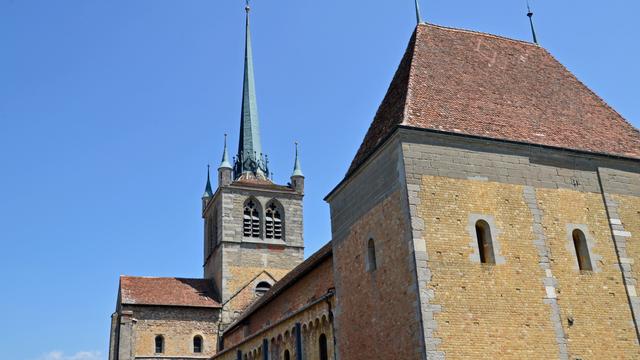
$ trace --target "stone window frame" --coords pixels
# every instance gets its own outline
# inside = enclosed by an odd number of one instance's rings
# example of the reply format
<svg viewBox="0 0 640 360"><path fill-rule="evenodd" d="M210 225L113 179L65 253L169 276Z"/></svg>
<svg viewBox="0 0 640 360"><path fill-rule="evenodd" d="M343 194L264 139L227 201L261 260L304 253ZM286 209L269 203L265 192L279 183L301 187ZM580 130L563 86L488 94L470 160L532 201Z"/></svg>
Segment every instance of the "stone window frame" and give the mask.
<svg viewBox="0 0 640 360"><path fill-rule="evenodd" d="M262 204L255 196L248 196L243 203L241 216L242 220L241 225L242 226L241 231L243 239L264 239L264 232L263 234L264 226L264 212ZM251 236L246 236L244 230L245 215L244 212L249 202L253 202L258 213L258 224L259 228L257 237Z"/></svg>
<svg viewBox="0 0 640 360"><path fill-rule="evenodd" d="M286 216L285 212L284 207L281 202L275 198L271 198L266 204L263 218L264 224L264 235L265 239L279 241L286 241ZM276 239L275 235L271 238L267 238L267 213L272 205L275 207L276 211L278 211L280 215L281 227L281 237Z"/></svg>
<svg viewBox="0 0 640 360"><path fill-rule="evenodd" d="M376 246L376 241L373 236L369 236L365 242L365 270L368 272L375 272L379 267L380 263L379 259L380 257L380 250L378 246Z"/></svg>
<svg viewBox="0 0 640 360"><path fill-rule="evenodd" d="M165 346L166 344L164 335L160 334L157 334L154 339L154 354L164 354L165 350ZM158 340L160 340L160 352L156 351L158 350Z"/></svg>
<svg viewBox="0 0 640 360"><path fill-rule="evenodd" d="M193 336L192 341L192 350L194 354L200 354L204 353L204 338L201 334L197 334ZM200 351L196 351L196 339L199 339L200 341Z"/></svg>
<svg viewBox="0 0 640 360"><path fill-rule="evenodd" d="M602 260L602 256L596 253L594 250L596 243L594 236L589 230L588 224L566 224L566 238L565 243L567 251L572 255L573 261L573 270L584 274L601 272L601 269L597 265L600 260ZM589 255L590 264L592 269L590 270L581 270L579 265L578 256L574 243L573 234L575 230L580 230L583 234L585 238Z"/></svg>
<svg viewBox="0 0 640 360"><path fill-rule="evenodd" d="M469 258L472 263L492 265L490 266L506 264L505 258L501 254L501 245L499 239L502 232L497 225L494 216L486 214L472 213L469 216L467 230L471 239L469 246L473 249L473 253L469 255ZM494 263L481 263L480 251L476 228L476 224L480 221L484 221L489 227L489 231L491 235L491 242L493 250L493 254L495 261Z"/></svg>

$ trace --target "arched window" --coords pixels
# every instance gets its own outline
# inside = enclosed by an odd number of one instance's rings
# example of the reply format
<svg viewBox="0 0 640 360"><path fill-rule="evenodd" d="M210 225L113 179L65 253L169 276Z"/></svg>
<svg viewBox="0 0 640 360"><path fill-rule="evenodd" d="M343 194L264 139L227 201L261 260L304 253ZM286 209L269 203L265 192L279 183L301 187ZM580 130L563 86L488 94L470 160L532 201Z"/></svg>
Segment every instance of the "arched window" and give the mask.
<svg viewBox="0 0 640 360"><path fill-rule="evenodd" d="M256 295L262 296L263 295L271 289L271 284L265 281L262 281L256 286L255 291Z"/></svg>
<svg viewBox="0 0 640 360"><path fill-rule="evenodd" d="M327 339L325 334L321 334L319 338L319 359L322 360L328 360L328 356Z"/></svg>
<svg viewBox="0 0 640 360"><path fill-rule="evenodd" d="M249 200L245 205L244 209L243 224L243 234L245 237L260 238L260 214L258 208L256 204L253 200Z"/></svg>
<svg viewBox="0 0 640 360"><path fill-rule="evenodd" d="M376 252L374 239L370 238L368 241L367 246L367 253L366 270L370 272L371 271L375 271L377 268Z"/></svg>
<svg viewBox="0 0 640 360"><path fill-rule="evenodd" d="M164 352L164 337L161 335L159 335L155 337L155 353L160 354Z"/></svg>
<svg viewBox="0 0 640 360"><path fill-rule="evenodd" d="M203 340L201 336L197 335L193 338L193 352L196 353L201 353L203 348Z"/></svg>
<svg viewBox="0 0 640 360"><path fill-rule="evenodd" d="M284 360L291 360L290 355L290 354L289 350L285 350L284 355Z"/></svg>
<svg viewBox="0 0 640 360"><path fill-rule="evenodd" d="M593 269L591 261L588 247L585 235L581 230L575 229L572 234L575 250L580 271L581 270L592 271Z"/></svg>
<svg viewBox="0 0 640 360"><path fill-rule="evenodd" d="M489 224L485 220L480 220L476 222L475 227L477 238L480 260L481 263L491 264L495 264L495 259L492 236Z"/></svg>
<svg viewBox="0 0 640 360"><path fill-rule="evenodd" d="M281 211L273 200L267 207L265 214L265 235L267 239L283 239L283 221Z"/></svg>

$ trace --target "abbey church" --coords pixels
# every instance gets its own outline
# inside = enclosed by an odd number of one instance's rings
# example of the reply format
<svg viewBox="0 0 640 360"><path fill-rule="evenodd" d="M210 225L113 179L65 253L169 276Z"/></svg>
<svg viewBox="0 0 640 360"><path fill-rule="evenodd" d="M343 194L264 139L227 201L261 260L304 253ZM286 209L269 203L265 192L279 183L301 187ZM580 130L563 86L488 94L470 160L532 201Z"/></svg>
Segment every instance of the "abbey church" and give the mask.
<svg viewBox="0 0 640 360"><path fill-rule="evenodd" d="M247 6L244 81L238 152L230 156L226 143L216 179L207 179L201 207L204 221L203 276L197 279L121 276L115 311L111 319L109 360L165 359L262 360L457 359L640 359L640 133L537 43L423 23L420 18L385 96L345 176L325 198L330 206L332 239L316 253L304 260L303 203L305 181L297 151L289 184L275 184L271 179L268 159L262 151Z"/></svg>

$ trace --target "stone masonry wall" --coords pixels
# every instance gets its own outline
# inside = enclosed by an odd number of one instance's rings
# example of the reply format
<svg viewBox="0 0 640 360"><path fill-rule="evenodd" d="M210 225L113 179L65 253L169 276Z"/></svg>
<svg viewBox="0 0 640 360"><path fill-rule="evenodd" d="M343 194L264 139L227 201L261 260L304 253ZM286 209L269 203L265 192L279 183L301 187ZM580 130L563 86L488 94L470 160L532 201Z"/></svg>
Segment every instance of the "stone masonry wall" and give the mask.
<svg viewBox="0 0 640 360"><path fill-rule="evenodd" d="M345 240L334 246L336 286L342 289L338 298L339 308L336 316L339 322L339 346L338 353L340 359L420 359L423 350L419 340L420 328L415 307L417 296L415 286L415 275L410 266L408 258L411 254L405 241L407 223L402 206L402 191L397 191L376 206L351 227L351 232ZM367 272L367 243L368 239L374 239L377 269Z"/></svg>
<svg viewBox="0 0 640 360"><path fill-rule="evenodd" d="M256 311L249 317L243 321L245 326L240 326L230 332L225 332L225 348L236 345L247 337L252 335L272 325L285 318L289 315L296 312L325 295L334 287L333 278L333 266L332 259L329 257L306 275L292 284L292 286L286 289L271 301Z"/></svg>
<svg viewBox="0 0 640 360"><path fill-rule="evenodd" d="M219 309L190 308L157 306L125 306L126 310L132 310L135 321L133 330L134 334L133 348L136 358L174 358L179 359L185 356L195 358L206 358L212 356L217 351L218 333ZM197 334L203 337L203 352L199 354L193 352L193 339ZM164 338L164 354L155 354L155 337L161 334Z"/></svg>
<svg viewBox="0 0 640 360"><path fill-rule="evenodd" d="M281 273L286 273L302 262L304 254L303 225L302 218L302 195L296 193L282 192L272 192L267 190L238 188L231 186L220 189L217 197L212 201L221 201L219 212L220 221L219 228L221 242L215 249L210 263L205 264L205 277L218 279L222 303L227 302L233 294L246 285L247 281L256 276L263 270L267 270L274 276L279 277ZM278 240L259 238L244 238L242 231L244 204L248 199L252 199L258 206L264 222L264 210L270 201L275 199L281 206L284 211L284 240ZM262 227L264 237L264 223Z"/></svg>
<svg viewBox="0 0 640 360"><path fill-rule="evenodd" d="M301 324L302 359L309 360L320 360L319 347L319 340L321 335L325 336L327 340L328 360L335 360L333 323L331 319L326 301L319 301L300 312L292 314L278 323L273 324L267 328L242 342L234 346L227 347L224 351L215 356L214 360L236 360L239 350L242 355L242 359L253 360L263 360L263 341L267 339L268 345L269 359L284 359L284 353L288 352L291 360L296 359L297 354L295 329L297 323ZM333 297L326 300L334 306L335 304Z"/></svg>
<svg viewBox="0 0 640 360"><path fill-rule="evenodd" d="M285 273L279 273L274 276L263 270L259 275L251 279L246 279L245 286L235 294L231 298L228 302L223 305L223 308L221 324L221 329L225 329L229 325L252 303L257 300L258 296L255 291L257 285L261 282L266 282L272 285L282 277Z"/></svg>
<svg viewBox="0 0 640 360"><path fill-rule="evenodd" d="M637 295L625 283L637 279L626 274L639 254L629 241L630 229L639 222L633 199L627 196L639 187L640 162L488 140L402 129L397 134L402 144L414 239L423 237L426 250L425 272L418 272L420 285L429 289L420 293L424 319L434 319L425 323L425 342L432 358L526 358L534 357L569 359L636 358L640 356L637 336L629 300ZM480 264L472 224L479 219L485 219L490 225L498 253L496 265ZM595 270L591 272L579 271L571 237L574 227L586 233ZM626 219L623 230L617 220L608 217L612 209ZM621 247L628 251L628 257L618 256ZM601 186L612 194L602 193ZM614 194L627 194L626 199Z"/></svg>
<svg viewBox="0 0 640 360"><path fill-rule="evenodd" d="M584 359L621 358L631 359L640 357L640 349L616 254L601 194L587 193L568 190L537 189L538 200L543 213L543 225L549 241L552 257L552 271L558 282L557 295L567 339L569 352L572 356ZM591 260L594 265L594 271L579 271L571 233L576 228L583 230L587 238L592 244L590 251Z"/></svg>
<svg viewBox="0 0 640 360"><path fill-rule="evenodd" d="M337 354L339 359L424 359L426 355L422 335L421 312L417 280L416 257L409 224L409 206L404 185L404 170L399 142L389 141L357 171L327 197L331 210L335 285L337 301L335 327L337 339ZM367 263L367 244L369 239L374 239L377 268L373 271Z"/></svg>

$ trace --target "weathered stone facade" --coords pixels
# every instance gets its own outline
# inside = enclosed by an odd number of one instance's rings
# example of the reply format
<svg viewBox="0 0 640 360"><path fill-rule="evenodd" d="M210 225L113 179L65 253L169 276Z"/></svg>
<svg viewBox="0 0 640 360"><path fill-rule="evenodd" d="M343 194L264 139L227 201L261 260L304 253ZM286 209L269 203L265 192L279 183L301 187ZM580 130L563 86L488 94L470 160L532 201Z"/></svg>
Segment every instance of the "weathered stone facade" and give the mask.
<svg viewBox="0 0 640 360"><path fill-rule="evenodd" d="M173 360L192 359L205 359L216 353L218 345L220 310L216 309L148 306L131 306L125 305L119 310L120 316L119 328L115 329L113 336L117 337L117 341L112 340L112 345L119 350L117 354L113 354L109 359L156 359L160 358ZM157 336L162 336L164 342L162 353L156 353L155 341ZM193 341L196 336L202 337L202 348L200 352L194 352Z"/></svg>
<svg viewBox="0 0 640 360"><path fill-rule="evenodd" d="M520 145L478 140L460 136L438 134L406 129L397 133L402 139L409 193L417 196L416 207L411 207L414 227L424 239L430 276L424 280L430 296L422 299L423 307L439 309L434 318L433 331L427 339L437 342L438 358L527 358L535 356L564 359L635 358L640 356L633 315L628 300L628 296L620 269L634 259L618 259L598 175L604 169L613 168L640 171L637 162ZM492 265L472 260L476 245L469 219L491 218L496 254L505 260ZM594 271L579 271L571 232L575 227L587 233Z"/></svg>

